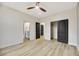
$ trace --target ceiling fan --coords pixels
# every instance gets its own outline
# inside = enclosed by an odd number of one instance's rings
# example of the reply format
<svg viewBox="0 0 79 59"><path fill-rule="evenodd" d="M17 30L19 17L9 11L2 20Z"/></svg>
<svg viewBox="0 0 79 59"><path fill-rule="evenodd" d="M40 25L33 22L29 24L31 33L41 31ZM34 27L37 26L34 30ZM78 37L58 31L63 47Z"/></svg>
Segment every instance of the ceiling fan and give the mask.
<svg viewBox="0 0 79 59"><path fill-rule="evenodd" d="M27 10L34 9L34 8L39 9L44 12L45 12L47 11L43 8L39 6L39 3L41 2L36 2L35 6L33 7L28 7Z"/></svg>

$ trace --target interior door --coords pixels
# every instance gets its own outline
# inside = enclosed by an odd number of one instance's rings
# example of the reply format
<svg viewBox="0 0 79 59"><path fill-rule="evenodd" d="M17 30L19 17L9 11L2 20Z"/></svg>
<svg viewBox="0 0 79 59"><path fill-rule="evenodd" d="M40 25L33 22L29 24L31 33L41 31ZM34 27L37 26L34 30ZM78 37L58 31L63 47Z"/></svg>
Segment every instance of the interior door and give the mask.
<svg viewBox="0 0 79 59"><path fill-rule="evenodd" d="M40 23L36 22L36 39L40 38Z"/></svg>
<svg viewBox="0 0 79 59"><path fill-rule="evenodd" d="M44 35L44 27L45 26L41 25L41 35Z"/></svg>
<svg viewBox="0 0 79 59"><path fill-rule="evenodd" d="M68 43L68 20L61 20L63 21L58 21L58 40L59 42Z"/></svg>

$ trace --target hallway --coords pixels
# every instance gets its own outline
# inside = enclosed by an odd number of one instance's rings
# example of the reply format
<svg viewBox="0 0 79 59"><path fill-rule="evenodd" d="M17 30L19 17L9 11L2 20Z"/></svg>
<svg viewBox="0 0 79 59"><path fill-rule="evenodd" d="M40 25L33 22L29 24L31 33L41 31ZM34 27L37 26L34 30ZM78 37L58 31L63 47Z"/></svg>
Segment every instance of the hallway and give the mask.
<svg viewBox="0 0 79 59"><path fill-rule="evenodd" d="M74 56L74 55L78 56L79 54L79 53L76 48L77 47L72 46L62 43L58 42L55 40L47 41L49 40L42 40L42 37L41 39L33 40L29 41L31 40L27 40L23 43L19 45L14 46L6 48L0 50L0 52L1 50L0 55L5 56Z"/></svg>

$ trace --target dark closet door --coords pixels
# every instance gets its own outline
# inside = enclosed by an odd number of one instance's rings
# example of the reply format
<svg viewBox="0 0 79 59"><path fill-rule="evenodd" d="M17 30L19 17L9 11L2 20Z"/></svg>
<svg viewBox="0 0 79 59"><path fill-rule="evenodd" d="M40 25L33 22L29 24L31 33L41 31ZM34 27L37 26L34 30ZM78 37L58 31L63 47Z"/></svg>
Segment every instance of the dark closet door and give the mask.
<svg viewBox="0 0 79 59"><path fill-rule="evenodd" d="M45 26L41 25L41 35L45 34L44 33L44 27Z"/></svg>
<svg viewBox="0 0 79 59"><path fill-rule="evenodd" d="M58 40L59 42L68 43L68 20L61 20L63 21L59 21L58 24Z"/></svg>
<svg viewBox="0 0 79 59"><path fill-rule="evenodd" d="M36 39L40 38L40 23L36 22Z"/></svg>

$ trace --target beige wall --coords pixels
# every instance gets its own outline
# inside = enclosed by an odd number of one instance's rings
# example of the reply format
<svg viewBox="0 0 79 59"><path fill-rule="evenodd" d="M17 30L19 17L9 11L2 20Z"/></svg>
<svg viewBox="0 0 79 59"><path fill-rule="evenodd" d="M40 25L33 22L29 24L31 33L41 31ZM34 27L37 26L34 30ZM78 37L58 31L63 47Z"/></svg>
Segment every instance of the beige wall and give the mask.
<svg viewBox="0 0 79 59"><path fill-rule="evenodd" d="M0 7L0 48L2 48L13 45L18 44L23 42L24 34L23 30L24 32L23 25L25 22L29 22L31 26L30 29L31 29L30 32L30 40L36 39L35 38L35 22L37 21L36 18L23 13L13 9L6 7L2 5Z"/></svg>
<svg viewBox="0 0 79 59"><path fill-rule="evenodd" d="M76 11L77 13L76 8L76 7L69 10L63 11L61 12L48 17L40 19L42 23L43 21L45 24L45 30L44 35L45 33L45 38L46 40L50 40L50 22L61 20L68 19L69 21L69 25L68 23L69 27L68 31L69 30L68 36L69 36L68 40L69 38L68 43L68 44L72 45L77 46L77 15Z"/></svg>

